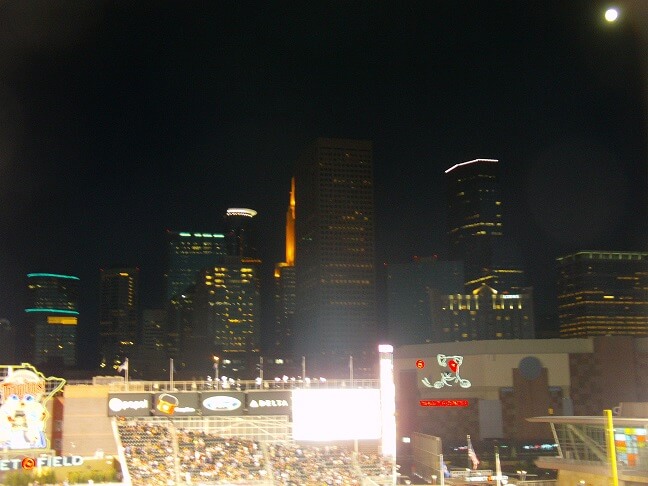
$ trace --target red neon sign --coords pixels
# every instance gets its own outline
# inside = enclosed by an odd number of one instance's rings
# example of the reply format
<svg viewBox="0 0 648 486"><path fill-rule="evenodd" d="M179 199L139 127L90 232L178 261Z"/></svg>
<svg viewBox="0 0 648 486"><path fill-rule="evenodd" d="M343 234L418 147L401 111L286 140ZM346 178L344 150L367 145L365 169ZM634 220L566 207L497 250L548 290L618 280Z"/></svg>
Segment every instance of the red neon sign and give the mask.
<svg viewBox="0 0 648 486"><path fill-rule="evenodd" d="M470 401L462 399L458 400L452 399L443 399L439 400L420 400L420 406L429 407L467 407Z"/></svg>
<svg viewBox="0 0 648 486"><path fill-rule="evenodd" d="M425 366L425 362L422 360L420 359L416 361L416 367L419 369L423 369Z"/></svg>

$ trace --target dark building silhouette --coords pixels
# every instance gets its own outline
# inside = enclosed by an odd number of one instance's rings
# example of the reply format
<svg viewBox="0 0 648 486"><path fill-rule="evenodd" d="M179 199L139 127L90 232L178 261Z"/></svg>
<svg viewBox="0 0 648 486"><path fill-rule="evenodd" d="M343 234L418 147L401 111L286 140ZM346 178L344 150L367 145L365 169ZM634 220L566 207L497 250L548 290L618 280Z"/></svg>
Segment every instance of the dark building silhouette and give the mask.
<svg viewBox="0 0 648 486"><path fill-rule="evenodd" d="M517 290L524 287L524 273L522 269L518 251L513 244L504 238L502 201L500 193L499 176L499 161L492 159L477 159L454 165L446 170L448 206L448 234L450 249L450 260L463 260L465 270L465 289L467 293L472 291L484 284L503 292L510 290Z"/></svg>
<svg viewBox="0 0 648 486"><path fill-rule="evenodd" d="M7 319L0 319L0 356L2 356L2 364L7 364L14 363L18 359L17 352L18 344L16 338L16 332L10 321Z"/></svg>
<svg viewBox="0 0 648 486"><path fill-rule="evenodd" d="M101 359L100 366L110 372L117 369L120 364L128 357L132 359L136 351L139 335L139 269L134 267L104 269L100 270L100 308L99 343ZM137 360L133 361L135 365Z"/></svg>
<svg viewBox="0 0 648 486"><path fill-rule="evenodd" d="M33 331L33 354L31 359L38 365L74 367L76 363L76 349L77 329L79 314L79 278L75 276L47 273L31 273L27 275L28 301L26 311L29 329Z"/></svg>
<svg viewBox="0 0 648 486"><path fill-rule="evenodd" d="M648 336L648 252L596 251L581 251L557 258L558 268L558 306L561 337L583 337L605 335L619 335Z"/></svg>
<svg viewBox="0 0 648 486"><path fill-rule="evenodd" d="M371 141L319 138L304 151L295 166L296 236L296 253L295 259L297 290L295 331L297 351L307 357L316 370L344 366L351 354L360 369L365 361L373 363L377 341L376 296L374 242L375 235L372 147Z"/></svg>
<svg viewBox="0 0 648 486"><path fill-rule="evenodd" d="M464 282L463 269L463 261L445 261L439 260L435 257L415 257L412 262L387 265L387 297L389 332L389 342L396 346L406 344L422 343L433 339L432 311L430 293L433 291L439 294L452 294L460 293L463 289Z"/></svg>
<svg viewBox="0 0 648 486"><path fill-rule="evenodd" d="M169 339L167 321L167 313L165 309L145 309L142 313L142 329L138 356L142 361L140 368L144 377L148 379L160 379L165 376L165 372L168 371L168 345Z"/></svg>

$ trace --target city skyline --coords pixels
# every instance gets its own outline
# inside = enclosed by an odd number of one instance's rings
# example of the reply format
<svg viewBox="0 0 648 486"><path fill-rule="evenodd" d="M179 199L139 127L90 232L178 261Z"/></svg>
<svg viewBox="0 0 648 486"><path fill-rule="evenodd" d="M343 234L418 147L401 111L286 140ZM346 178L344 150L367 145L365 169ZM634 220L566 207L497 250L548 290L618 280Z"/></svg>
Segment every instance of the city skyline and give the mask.
<svg viewBox="0 0 648 486"><path fill-rule="evenodd" d="M0 12L14 27L3 34L0 153L0 317L21 325L26 273L47 272L77 275L81 278L80 333L98 321L99 268L118 265L141 268L142 309L156 307L162 301L166 230L224 231L222 216L228 207L255 208L265 248L259 248L268 275L284 253L285 216L293 164L304 147L318 136L368 139L374 142L377 263L408 261L412 256L447 255L444 169L480 157L500 160L506 227L520 243L538 304L545 313L555 313L555 257L579 250L646 250L646 77L641 63L646 47L639 6L623 1L620 22L611 26L602 21L603 4L588 2L551 2L535 7L507 2L460 2L452 7L426 4L339 5L292 9L270 4L255 10L231 5L190 10L173 3L160 8L93 2L83 5L51 6L43 12L26 5L3 5Z"/></svg>

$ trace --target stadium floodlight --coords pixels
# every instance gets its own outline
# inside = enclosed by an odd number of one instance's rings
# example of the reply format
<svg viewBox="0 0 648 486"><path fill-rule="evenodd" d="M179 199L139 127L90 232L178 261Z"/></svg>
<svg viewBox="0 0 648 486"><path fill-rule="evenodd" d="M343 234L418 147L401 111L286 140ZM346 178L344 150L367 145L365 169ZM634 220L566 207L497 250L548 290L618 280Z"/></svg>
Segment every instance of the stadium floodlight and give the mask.
<svg viewBox="0 0 648 486"><path fill-rule="evenodd" d="M393 345L382 344L378 347L380 358L380 391L382 434L382 455L385 457L390 457L392 461L393 484L396 484L396 444L397 440L396 433L395 406L395 388L393 368Z"/></svg>
<svg viewBox="0 0 648 486"><path fill-rule="evenodd" d="M293 406L293 436L294 440L313 441L379 439L381 435L380 392L376 389L335 389L323 388L317 389L299 388L292 391Z"/></svg>

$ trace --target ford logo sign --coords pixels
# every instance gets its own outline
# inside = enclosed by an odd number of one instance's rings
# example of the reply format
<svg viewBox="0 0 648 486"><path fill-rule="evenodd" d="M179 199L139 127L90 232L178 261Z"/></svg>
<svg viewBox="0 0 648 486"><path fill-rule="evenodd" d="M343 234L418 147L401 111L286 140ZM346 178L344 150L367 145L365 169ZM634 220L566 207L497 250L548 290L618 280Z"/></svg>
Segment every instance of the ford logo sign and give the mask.
<svg viewBox="0 0 648 486"><path fill-rule="evenodd" d="M232 411L238 409L241 405L241 401L236 398L228 396L222 395L217 396L212 396L203 400L203 405L206 409L214 411Z"/></svg>

